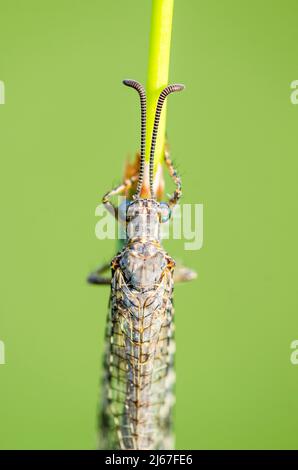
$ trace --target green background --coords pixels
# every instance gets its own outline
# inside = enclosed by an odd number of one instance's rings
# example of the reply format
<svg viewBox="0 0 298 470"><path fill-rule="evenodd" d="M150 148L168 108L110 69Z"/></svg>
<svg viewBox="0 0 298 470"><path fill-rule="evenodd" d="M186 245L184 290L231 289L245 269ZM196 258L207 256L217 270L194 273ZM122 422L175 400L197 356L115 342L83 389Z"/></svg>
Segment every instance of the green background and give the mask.
<svg viewBox="0 0 298 470"><path fill-rule="evenodd" d="M170 254L198 270L198 281L176 287L177 390L176 423L177 449L298 448L298 367L290 363L290 342L298 338L297 297L297 133L298 107L290 103L290 83L298 78L297 0L176 0L175 5L170 80L186 83L185 93L169 100L167 125L173 156L183 177L184 203L204 203L204 247L199 251L183 251L183 240L166 243ZM137 97L120 84L127 77L146 82L150 10L150 1L48 0L0 0L0 78L6 85L6 104L0 106L1 295L0 339L6 343L6 364L0 366L0 447L7 449L94 449L98 387L109 289L89 287L85 282L86 274L102 261L108 261L115 252L115 242L95 239L95 208L104 192L120 180L124 159L138 148L139 112Z"/></svg>

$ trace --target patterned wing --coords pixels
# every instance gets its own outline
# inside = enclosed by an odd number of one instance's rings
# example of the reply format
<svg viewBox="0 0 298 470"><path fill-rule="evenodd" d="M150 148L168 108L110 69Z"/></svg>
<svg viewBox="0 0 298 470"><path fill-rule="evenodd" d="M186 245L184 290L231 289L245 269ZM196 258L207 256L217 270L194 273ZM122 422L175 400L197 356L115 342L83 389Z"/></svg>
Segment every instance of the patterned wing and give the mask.
<svg viewBox="0 0 298 470"><path fill-rule="evenodd" d="M115 316L114 312L115 306L115 296L118 297L121 293L120 289L115 288L115 283L112 279L112 285L106 329L105 338L105 348L103 369L104 371L102 387L102 396L100 413L99 418L99 449L112 450L120 449L119 437L118 433L119 421L124 413L127 377L127 367L126 358L124 352L124 340L123 333L120 331L118 322L115 322Z"/></svg>
<svg viewBox="0 0 298 470"><path fill-rule="evenodd" d="M109 449L169 449L173 447L173 442L171 432L171 412L174 401L173 388L175 378L173 368L174 342L173 335L174 330L173 319L172 290L173 286L172 275L172 270L166 268L159 284L153 290L140 293L131 289L126 285L122 271L119 267L114 272L112 280L112 291L106 335L106 347L104 368L105 372L103 387L104 388L100 428L100 448Z"/></svg>

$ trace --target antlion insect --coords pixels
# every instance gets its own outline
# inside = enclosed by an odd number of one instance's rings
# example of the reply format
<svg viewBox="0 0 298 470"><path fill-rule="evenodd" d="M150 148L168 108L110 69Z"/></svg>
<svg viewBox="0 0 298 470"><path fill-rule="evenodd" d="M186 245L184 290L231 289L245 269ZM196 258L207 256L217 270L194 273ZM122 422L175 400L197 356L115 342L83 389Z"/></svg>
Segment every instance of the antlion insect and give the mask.
<svg viewBox="0 0 298 470"><path fill-rule="evenodd" d="M154 159L155 147L162 107L167 96L171 93L183 90L184 86L179 84L169 85L160 94L157 104L151 142L149 168L149 198L141 197L145 171L146 99L146 94L142 85L132 80L124 80L124 84L137 90L141 104L141 146L139 172L108 193L103 198L104 206L126 227L126 239L122 249L113 259L110 266L106 264L90 275L89 282L94 284L111 285L110 308L108 316L106 332L106 347L104 363L103 398L100 420L100 447L104 449L169 449L173 447L173 439L171 427L171 413L174 402L173 388L175 379L173 367L174 348L173 293L175 261L168 255L161 245L160 238L160 225L171 218L171 210L177 203L181 196L181 181L174 168L168 152L165 152L165 163L176 186L174 193L167 203L157 201L154 191ZM123 193L133 186L137 182L136 191L131 200L118 208L112 204L111 197ZM178 280L189 280L195 277L195 272L183 268L177 275ZM111 279L102 276L111 265L112 275Z"/></svg>

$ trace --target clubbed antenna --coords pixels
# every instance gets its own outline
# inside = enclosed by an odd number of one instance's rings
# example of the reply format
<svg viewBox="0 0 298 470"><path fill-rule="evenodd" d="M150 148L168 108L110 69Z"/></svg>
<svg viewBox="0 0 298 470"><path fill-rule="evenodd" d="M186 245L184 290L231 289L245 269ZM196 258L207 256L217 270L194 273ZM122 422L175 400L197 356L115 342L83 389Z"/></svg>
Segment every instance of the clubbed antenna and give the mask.
<svg viewBox="0 0 298 470"><path fill-rule="evenodd" d="M141 110L141 137L140 158L140 162L139 175L136 193L136 197L140 197L141 192L143 184L145 163L145 157L146 135L146 103L147 105L146 97L146 93L144 88L141 84L134 80L128 80L123 80L123 84L130 87L136 89L139 94L140 98Z"/></svg>
<svg viewBox="0 0 298 470"><path fill-rule="evenodd" d="M149 174L149 178L151 198L154 198L153 182L154 178L154 158L156 142L161 114L163 106L165 100L168 95L174 92L181 91L186 87L181 84L174 84L168 86L160 93L157 104L153 128L151 144L150 153Z"/></svg>

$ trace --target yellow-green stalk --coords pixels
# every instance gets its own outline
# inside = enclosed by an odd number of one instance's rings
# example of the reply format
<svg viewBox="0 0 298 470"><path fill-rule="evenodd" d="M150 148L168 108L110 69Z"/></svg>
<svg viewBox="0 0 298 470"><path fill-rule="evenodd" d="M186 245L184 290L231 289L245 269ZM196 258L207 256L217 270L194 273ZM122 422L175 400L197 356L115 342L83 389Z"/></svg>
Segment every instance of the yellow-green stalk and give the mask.
<svg viewBox="0 0 298 470"><path fill-rule="evenodd" d="M148 73L147 86L147 122L146 145L146 160L149 161L151 138L157 101L160 93L168 84L171 37L174 0L152 0L152 10L150 36ZM155 170L157 165L163 161L166 126L166 102L162 112L156 144L155 159Z"/></svg>

